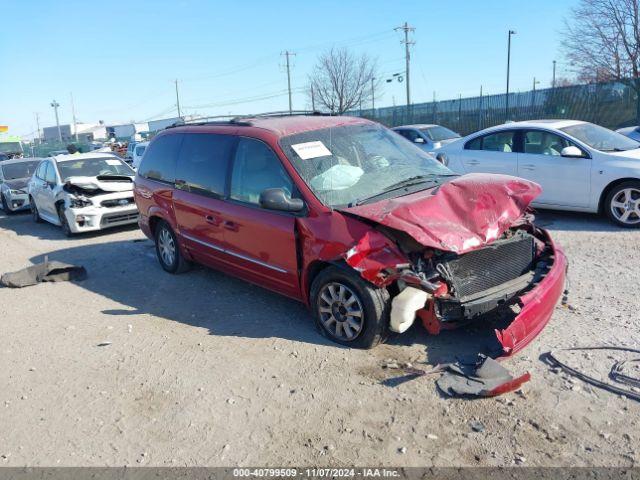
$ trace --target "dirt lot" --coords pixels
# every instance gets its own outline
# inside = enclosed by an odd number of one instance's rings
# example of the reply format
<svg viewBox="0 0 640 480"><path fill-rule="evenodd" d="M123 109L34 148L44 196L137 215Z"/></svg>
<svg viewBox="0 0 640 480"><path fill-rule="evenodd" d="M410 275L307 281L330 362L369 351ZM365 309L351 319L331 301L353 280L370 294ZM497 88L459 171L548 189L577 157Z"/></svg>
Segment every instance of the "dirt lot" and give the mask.
<svg viewBox="0 0 640 480"><path fill-rule="evenodd" d="M519 392L497 398L470 401L446 399L437 392L433 378L421 378L402 383L380 383L395 373L381 368L387 359L432 364L475 351L491 334L490 324L430 337L418 326L387 344L367 352L340 348L318 335L303 305L202 267L178 277L163 273L156 261L152 243L134 228L67 240L55 226L33 223L27 214L0 217L0 273L19 269L44 257L85 265L90 277L83 283L44 284L19 290L0 289L0 465L68 466L175 465L381 465L390 466L513 465L637 465L640 461L640 405L552 371L538 356L553 348L594 344L640 346L639 256L640 231L623 231L594 216L545 212L538 216L564 247L570 260L570 308L559 306L546 330L525 350L505 364L517 374L529 370L533 379ZM582 355L584 366L605 361L605 356ZM478 433L469 426L472 421L482 422Z"/></svg>

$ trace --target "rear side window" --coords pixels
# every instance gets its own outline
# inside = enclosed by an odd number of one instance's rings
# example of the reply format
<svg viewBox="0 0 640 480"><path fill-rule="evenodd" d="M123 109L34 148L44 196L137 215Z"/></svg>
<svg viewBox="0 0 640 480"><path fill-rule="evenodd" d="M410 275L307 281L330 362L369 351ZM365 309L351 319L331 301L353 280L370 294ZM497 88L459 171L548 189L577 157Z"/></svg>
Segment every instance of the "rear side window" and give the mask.
<svg viewBox="0 0 640 480"><path fill-rule="evenodd" d="M236 137L226 135L210 134L185 134L176 169L176 181L184 182L184 189L196 193L218 197L224 196L228 167L232 151L236 141Z"/></svg>
<svg viewBox="0 0 640 480"><path fill-rule="evenodd" d="M465 148L467 150L482 150L482 137L478 137L466 143Z"/></svg>
<svg viewBox="0 0 640 480"><path fill-rule="evenodd" d="M175 134L171 134L162 136L154 140L148 147L148 149L144 156L139 169L139 174L143 177L167 183L173 183L175 179L176 162L183 135Z"/></svg>
<svg viewBox="0 0 640 480"><path fill-rule="evenodd" d="M472 140L465 145L465 149L470 150L480 150L498 152L510 153L515 151L515 143L516 131L502 131L490 134Z"/></svg>

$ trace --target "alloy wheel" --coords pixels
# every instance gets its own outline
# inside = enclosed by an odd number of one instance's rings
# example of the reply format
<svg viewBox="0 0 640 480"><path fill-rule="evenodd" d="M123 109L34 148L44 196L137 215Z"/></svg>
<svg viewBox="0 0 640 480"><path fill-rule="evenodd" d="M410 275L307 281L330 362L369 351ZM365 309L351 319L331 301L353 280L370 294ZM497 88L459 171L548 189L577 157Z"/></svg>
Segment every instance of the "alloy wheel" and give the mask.
<svg viewBox="0 0 640 480"><path fill-rule="evenodd" d="M175 242L171 234L166 228L162 228L158 236L158 247L161 258L165 265L169 267L173 265L175 261L176 253L176 247Z"/></svg>
<svg viewBox="0 0 640 480"><path fill-rule="evenodd" d="M318 295L318 308L320 320L324 328L329 334L337 339L345 341L350 341L354 340L359 336L363 329L364 323L364 311L361 303L358 297L350 288L343 284L336 282L331 282L323 286Z"/></svg>
<svg viewBox="0 0 640 480"><path fill-rule="evenodd" d="M612 215L620 222L629 225L635 225L640 223L640 190L635 188L625 188L616 193L613 197L611 201L610 207Z"/></svg>

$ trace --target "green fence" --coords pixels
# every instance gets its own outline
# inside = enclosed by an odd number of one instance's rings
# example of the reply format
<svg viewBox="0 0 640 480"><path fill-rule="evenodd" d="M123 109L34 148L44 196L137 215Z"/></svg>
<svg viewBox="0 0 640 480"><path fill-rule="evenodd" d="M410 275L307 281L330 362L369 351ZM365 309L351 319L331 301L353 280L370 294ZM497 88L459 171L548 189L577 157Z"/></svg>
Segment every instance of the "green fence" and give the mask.
<svg viewBox="0 0 640 480"><path fill-rule="evenodd" d="M515 121L551 118L584 120L613 129L636 124L636 94L633 89L621 83L610 83L579 85L512 93L509 94L509 111L507 117L506 106L506 94L481 96L475 97L415 104L409 107L401 106L354 111L348 114L370 118L391 127L405 124L420 123L433 123L445 126L464 135L511 120Z"/></svg>

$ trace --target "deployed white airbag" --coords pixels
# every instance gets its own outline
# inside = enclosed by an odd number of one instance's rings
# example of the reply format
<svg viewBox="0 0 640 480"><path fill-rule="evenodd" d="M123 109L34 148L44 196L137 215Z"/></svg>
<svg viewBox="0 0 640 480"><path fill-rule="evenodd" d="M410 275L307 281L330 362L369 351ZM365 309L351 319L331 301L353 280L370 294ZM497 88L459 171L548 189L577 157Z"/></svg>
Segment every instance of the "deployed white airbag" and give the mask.
<svg viewBox="0 0 640 480"><path fill-rule="evenodd" d="M429 297L428 292L411 287L406 287L400 294L393 298L390 316L390 329L395 332L402 333L406 331L413 323L416 315L416 312L424 307Z"/></svg>
<svg viewBox="0 0 640 480"><path fill-rule="evenodd" d="M328 169L324 172L312 178L310 181L311 186L317 190L343 190L351 187L357 183L364 172L360 167L353 166L349 165L337 164Z"/></svg>

